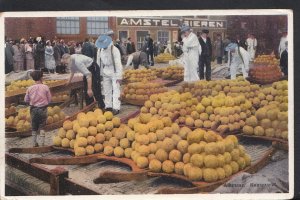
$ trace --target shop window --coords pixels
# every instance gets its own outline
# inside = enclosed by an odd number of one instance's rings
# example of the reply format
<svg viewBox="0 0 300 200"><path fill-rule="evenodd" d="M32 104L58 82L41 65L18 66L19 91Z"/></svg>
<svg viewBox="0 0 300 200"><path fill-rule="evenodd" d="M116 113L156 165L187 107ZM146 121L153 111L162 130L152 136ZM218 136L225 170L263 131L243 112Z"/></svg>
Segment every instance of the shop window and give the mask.
<svg viewBox="0 0 300 200"><path fill-rule="evenodd" d="M136 32L137 36L137 49L142 49L143 45L145 42L145 38L148 33L148 31L138 31Z"/></svg>
<svg viewBox="0 0 300 200"><path fill-rule="evenodd" d="M108 30L108 17L87 17L87 34L92 35L98 35L106 33Z"/></svg>
<svg viewBox="0 0 300 200"><path fill-rule="evenodd" d="M128 36L128 31L119 31L119 40L122 41L127 40Z"/></svg>
<svg viewBox="0 0 300 200"><path fill-rule="evenodd" d="M79 17L57 17L56 22L56 30L57 34L79 34L80 30L80 22Z"/></svg>
<svg viewBox="0 0 300 200"><path fill-rule="evenodd" d="M157 40L162 44L167 44L167 43L169 40L169 31L159 31L157 32L158 36L157 34Z"/></svg>

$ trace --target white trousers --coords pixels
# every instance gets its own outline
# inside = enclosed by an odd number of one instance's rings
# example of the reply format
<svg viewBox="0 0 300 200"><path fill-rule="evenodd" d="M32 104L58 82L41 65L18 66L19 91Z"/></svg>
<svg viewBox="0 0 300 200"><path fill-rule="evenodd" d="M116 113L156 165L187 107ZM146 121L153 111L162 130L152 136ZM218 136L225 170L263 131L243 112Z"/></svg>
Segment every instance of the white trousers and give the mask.
<svg viewBox="0 0 300 200"><path fill-rule="evenodd" d="M253 61L255 57L256 50L255 50L251 48L250 49L249 47L248 52L250 56L250 61Z"/></svg>
<svg viewBox="0 0 300 200"><path fill-rule="evenodd" d="M242 68L243 77L246 78L248 77L248 74L245 68L245 65L242 63L232 63L230 66L230 75L231 79L236 79L236 73L239 68Z"/></svg>
<svg viewBox="0 0 300 200"><path fill-rule="evenodd" d="M103 86L105 98L104 100L105 106L105 108L112 108L118 110L120 110L121 103L119 99L120 97L120 83L116 83L117 79L116 77L105 76L104 74L103 79Z"/></svg>
<svg viewBox="0 0 300 200"><path fill-rule="evenodd" d="M127 62L126 67L127 67L131 64L133 59L133 55L129 55L127 59Z"/></svg>

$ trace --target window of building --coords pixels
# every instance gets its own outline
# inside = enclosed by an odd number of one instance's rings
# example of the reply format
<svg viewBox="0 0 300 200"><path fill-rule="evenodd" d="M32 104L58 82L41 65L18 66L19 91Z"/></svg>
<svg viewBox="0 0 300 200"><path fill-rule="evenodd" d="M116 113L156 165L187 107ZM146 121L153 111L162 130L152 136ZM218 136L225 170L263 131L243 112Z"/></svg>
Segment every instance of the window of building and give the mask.
<svg viewBox="0 0 300 200"><path fill-rule="evenodd" d="M169 31L159 31L157 32L158 36L157 34L157 40L162 44L167 44L167 43L169 40Z"/></svg>
<svg viewBox="0 0 300 200"><path fill-rule="evenodd" d="M57 17L56 24L56 32L59 34L79 34L80 30L80 22L79 17Z"/></svg>
<svg viewBox="0 0 300 200"><path fill-rule="evenodd" d="M92 35L98 35L106 33L108 30L108 17L87 17L87 34Z"/></svg>
<svg viewBox="0 0 300 200"><path fill-rule="evenodd" d="M128 36L128 31L119 31L119 39L120 41L127 40Z"/></svg>
<svg viewBox="0 0 300 200"><path fill-rule="evenodd" d="M145 39L146 35L150 32L146 31L138 31L136 32L137 36L137 49L141 49L145 41Z"/></svg>

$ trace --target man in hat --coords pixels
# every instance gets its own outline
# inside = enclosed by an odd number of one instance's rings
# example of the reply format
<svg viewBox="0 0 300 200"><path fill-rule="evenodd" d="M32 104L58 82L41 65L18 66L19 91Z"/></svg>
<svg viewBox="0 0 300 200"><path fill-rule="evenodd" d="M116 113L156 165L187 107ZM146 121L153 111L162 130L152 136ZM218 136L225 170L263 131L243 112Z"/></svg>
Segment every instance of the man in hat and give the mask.
<svg viewBox="0 0 300 200"><path fill-rule="evenodd" d="M193 33L190 27L190 26L184 24L180 29L182 37L183 47L182 46L183 55L182 60L184 67L184 81L195 81L199 80L199 77L197 72L199 59L199 55L201 54L201 47L198 40L197 36Z"/></svg>
<svg viewBox="0 0 300 200"><path fill-rule="evenodd" d="M101 89L100 74L100 69L97 63L93 61L93 58L80 54L75 54L71 55L66 53L62 56L61 63L69 67L69 68L71 72L67 85L70 84L76 72L79 72L83 74L84 90L86 105L88 105L92 103L96 100L98 103L98 107L102 109L104 109L105 106L103 101Z"/></svg>
<svg viewBox="0 0 300 200"><path fill-rule="evenodd" d="M228 62L230 70L231 78L232 79L236 79L237 70L240 68L242 69L242 73L244 78L248 77L249 64L250 60L250 56L249 54L243 47L239 46L235 43L231 43L226 47L226 51L228 51L230 56L229 55L229 62ZM232 58L232 60L230 60L231 56Z"/></svg>
<svg viewBox="0 0 300 200"><path fill-rule="evenodd" d="M204 79L204 64L205 66L205 77L207 81L211 80L211 66L212 48L211 40L208 36L209 31L205 29L201 32L199 39L199 42L201 46L202 51L200 57L199 66L199 70L200 80Z"/></svg>
<svg viewBox="0 0 300 200"><path fill-rule="evenodd" d="M108 29L106 33L106 35L112 38L113 40L114 38L114 31L112 29Z"/></svg>
<svg viewBox="0 0 300 200"><path fill-rule="evenodd" d="M282 38L281 36L280 43L278 49L278 53L280 58L282 53L282 52L286 50L286 42L288 41L287 38L287 34L288 34L286 30L285 29L282 33Z"/></svg>
<svg viewBox="0 0 300 200"><path fill-rule="evenodd" d="M248 53L250 54L251 60L252 61L254 60L255 56L255 54L257 46L257 41L253 34L248 34L248 37L246 41L247 49Z"/></svg>
<svg viewBox="0 0 300 200"><path fill-rule="evenodd" d="M91 58L94 58L94 48L90 42L88 38L86 38L85 41L82 46L82 51L81 49L82 54Z"/></svg>
<svg viewBox="0 0 300 200"><path fill-rule="evenodd" d="M149 33L148 33L145 38L145 48L144 46L145 50L144 51L146 52L147 56L148 64L151 64L149 65L154 66L154 61L153 46L153 39L151 38Z"/></svg>
<svg viewBox="0 0 300 200"><path fill-rule="evenodd" d="M106 110L112 111L114 115L118 114L120 110L121 103L119 99L120 97L120 85L122 78L122 70L123 72L121 61L121 56L120 52L117 47L114 46L111 37L106 35L100 35L96 41L95 45L98 49L97 58L97 62L101 69L101 73L103 76L103 85L105 100L104 98L105 106Z"/></svg>
<svg viewBox="0 0 300 200"><path fill-rule="evenodd" d="M141 51L138 51L133 53L128 56L127 61L126 67L129 67L132 63L134 68L134 69L138 69L138 68L140 64L146 67L147 69L148 67L147 55L146 53Z"/></svg>

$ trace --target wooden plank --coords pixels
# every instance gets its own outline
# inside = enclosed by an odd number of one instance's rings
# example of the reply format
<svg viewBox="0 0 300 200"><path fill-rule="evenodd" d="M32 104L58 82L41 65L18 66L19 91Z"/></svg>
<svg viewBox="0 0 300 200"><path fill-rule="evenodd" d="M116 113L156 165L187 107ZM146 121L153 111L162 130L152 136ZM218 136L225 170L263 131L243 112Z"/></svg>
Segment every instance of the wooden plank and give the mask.
<svg viewBox="0 0 300 200"><path fill-rule="evenodd" d="M140 113L140 109L139 109L135 111L134 111L126 116L122 118L121 119L121 123L127 123L129 119L133 118L139 115Z"/></svg>
<svg viewBox="0 0 300 200"><path fill-rule="evenodd" d="M46 157L32 158L28 161L31 163L36 163L50 165L72 165L85 164L89 164L94 163L98 161L97 154L92 154L94 155L81 156L73 157L75 156L69 157L71 156L55 157Z"/></svg>
<svg viewBox="0 0 300 200"><path fill-rule="evenodd" d="M99 177L98 177L92 181L96 184L105 183L112 183L128 181L133 181L131 180L140 181L147 180L148 178L147 171L134 172L123 172L105 171L107 172L100 173Z"/></svg>
<svg viewBox="0 0 300 200"><path fill-rule="evenodd" d="M277 149L280 149L285 151L289 151L289 147L288 143L283 143L275 141L273 141L272 144L273 147Z"/></svg>
<svg viewBox="0 0 300 200"><path fill-rule="evenodd" d="M70 179L69 178L65 178L63 182L64 186L64 189L63 194L81 195L98 195L101 194L94 191L87 188L86 187L74 182Z"/></svg>
<svg viewBox="0 0 300 200"><path fill-rule="evenodd" d="M273 137L261 136L249 135L245 134L241 133L243 134L238 134L238 136L246 138L251 138L264 140L271 141L275 141L283 144L288 145L288 141L283 139Z"/></svg>
<svg viewBox="0 0 300 200"><path fill-rule="evenodd" d="M140 172L145 171L144 169L140 169L134 162L133 160L126 158L119 158L112 156L107 156L103 154L99 154L98 156L98 160L102 160L109 161L118 162L126 165L130 167L133 172Z"/></svg>
<svg viewBox="0 0 300 200"><path fill-rule="evenodd" d="M53 151L53 150L52 146L42 146L44 147L39 147L23 148L11 148L7 151L10 153L25 153L30 154L47 153Z"/></svg>
<svg viewBox="0 0 300 200"><path fill-rule="evenodd" d="M123 98L121 99L122 103L131 104L129 105L143 106L146 100L141 100L129 99Z"/></svg>
<svg viewBox="0 0 300 200"><path fill-rule="evenodd" d="M163 84L167 87L173 86L183 81L183 79L178 79L180 80L174 80L170 82Z"/></svg>
<svg viewBox="0 0 300 200"><path fill-rule="evenodd" d="M50 195L63 195L65 191L64 190L65 185L64 182L65 179L68 178L68 172L66 173L64 173L57 176L50 176Z"/></svg>
<svg viewBox="0 0 300 200"><path fill-rule="evenodd" d="M50 195L58 195L59 193L59 177L57 176L50 176L50 187L51 185L50 190Z"/></svg>

